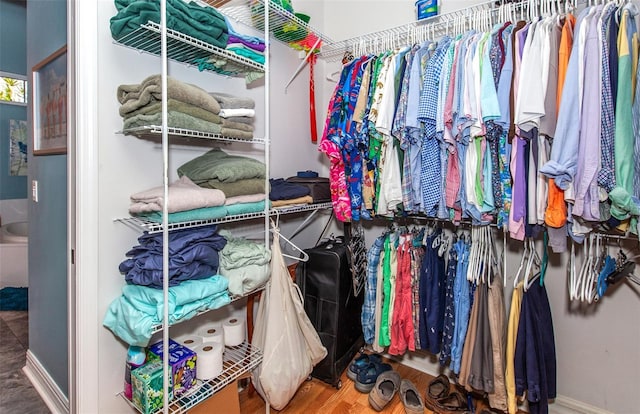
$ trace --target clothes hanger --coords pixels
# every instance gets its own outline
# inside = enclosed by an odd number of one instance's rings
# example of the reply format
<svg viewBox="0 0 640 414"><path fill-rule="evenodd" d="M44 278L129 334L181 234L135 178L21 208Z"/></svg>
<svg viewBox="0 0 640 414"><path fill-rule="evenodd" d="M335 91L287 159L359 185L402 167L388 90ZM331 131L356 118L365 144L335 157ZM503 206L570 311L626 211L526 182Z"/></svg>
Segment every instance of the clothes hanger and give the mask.
<svg viewBox="0 0 640 414"><path fill-rule="evenodd" d="M298 261L307 262L309 259L309 255L302 249L290 240L281 234L278 226L279 224L279 217L280 213L276 209L276 220L274 223L273 219L270 219L271 224L271 228L269 230L270 233L279 235L279 239L284 240L287 244L302 255L299 257L293 256L282 252L282 256Z"/></svg>
<svg viewBox="0 0 640 414"><path fill-rule="evenodd" d="M540 276L541 260L539 256L535 247L535 242L533 238L528 238L530 245L530 254L529 258L525 272L524 278L524 290L527 291L528 289ZM530 279L529 278L533 271L534 265L537 271L535 275Z"/></svg>

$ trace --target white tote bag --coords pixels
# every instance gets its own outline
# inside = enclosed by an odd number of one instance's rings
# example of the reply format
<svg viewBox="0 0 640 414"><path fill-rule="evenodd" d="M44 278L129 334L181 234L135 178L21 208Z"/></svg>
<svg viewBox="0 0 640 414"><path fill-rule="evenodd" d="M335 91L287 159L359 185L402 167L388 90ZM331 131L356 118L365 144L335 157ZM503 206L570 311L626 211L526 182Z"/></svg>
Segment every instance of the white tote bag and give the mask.
<svg viewBox="0 0 640 414"><path fill-rule="evenodd" d="M280 410L287 405L298 389L311 373L314 366L327 355L327 350L322 344L316 331L304 311L300 293L296 285L292 282L283 258L279 242L279 231L275 227L273 240L271 264L271 278L262 294L258 308L253 339L253 344L263 351L263 363L252 372L252 381L257 391L273 409Z"/></svg>

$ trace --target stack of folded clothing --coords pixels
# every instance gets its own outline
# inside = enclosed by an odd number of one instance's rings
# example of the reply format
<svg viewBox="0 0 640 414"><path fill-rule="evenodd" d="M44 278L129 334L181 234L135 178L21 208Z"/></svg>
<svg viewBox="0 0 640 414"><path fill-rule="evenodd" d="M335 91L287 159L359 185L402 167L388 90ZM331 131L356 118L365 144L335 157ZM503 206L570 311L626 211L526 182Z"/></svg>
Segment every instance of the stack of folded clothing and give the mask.
<svg viewBox="0 0 640 414"><path fill-rule="evenodd" d="M220 262L219 273L229 280L229 291L232 295L243 296L251 292L264 285L270 277L270 261L271 255L270 251L264 244L255 242L238 237L233 237L228 231L221 231L220 234L228 241L224 248L220 253Z"/></svg>
<svg viewBox="0 0 640 414"><path fill-rule="evenodd" d="M175 230L169 233L169 286L175 286L186 280L194 280L206 278L216 274L218 270L219 262L218 252L222 250L226 244L226 239L218 234L215 226L206 226ZM120 272L124 274L127 283L162 289L163 285L163 233L150 234L146 232L138 238L140 244L134 247L125 254L128 258L119 265Z"/></svg>
<svg viewBox="0 0 640 414"><path fill-rule="evenodd" d="M253 137L254 126L253 126L255 114L255 101L247 97L240 97L225 93L217 92L210 92L211 96L220 104L221 109L219 113L223 127L222 134L229 136L226 131L231 128L233 133L237 135L237 131L246 131L247 140Z"/></svg>
<svg viewBox="0 0 640 414"><path fill-rule="evenodd" d="M226 199L225 204L227 215L231 215L263 211L266 206L265 187L266 167L263 162L244 156L230 155L220 149L212 149L206 153L184 164L178 168L178 175L185 176L200 187L221 190L225 195Z"/></svg>
<svg viewBox="0 0 640 414"><path fill-rule="evenodd" d="M265 50L265 41L261 38L237 32L233 27L228 18L226 20L228 32L227 44L223 48L231 52L260 64L264 66L265 60L264 52ZM213 55L209 57L196 59L194 63L198 65L200 71L207 70L211 70L223 74L234 74L229 71L228 62L218 55ZM261 72L256 71L245 74L246 82L249 83L265 75Z"/></svg>
<svg viewBox="0 0 640 414"><path fill-rule="evenodd" d="M167 77L167 85L168 127L186 129L223 135L229 137L249 140L253 138L253 126L220 117L221 107L218 101L206 91L194 85L182 82L171 77ZM120 85L117 92L117 97L120 104L119 112L123 119L123 130L145 126L162 125L161 101L162 97L161 75L157 74L144 79L140 84Z"/></svg>
<svg viewBox="0 0 640 414"><path fill-rule="evenodd" d="M313 199L310 195L310 190L307 186L289 182L282 178L275 179L270 179L270 185L271 189L269 195L272 207L277 207L299 205L309 204L313 203Z"/></svg>
<svg viewBox="0 0 640 414"><path fill-rule="evenodd" d="M168 201L168 222L173 223L197 220L216 219L227 215L227 211L224 205L226 200L225 194L219 190L200 187L191 181L187 176L184 176L169 185L168 190L169 194ZM164 187L155 187L148 190L134 194L130 196L131 202L129 209L130 214L156 222L161 222L164 202Z"/></svg>
<svg viewBox="0 0 640 414"><path fill-rule="evenodd" d="M225 48L228 43L228 27L225 17L213 7L203 6L193 1L173 0L166 0L167 12L167 27L171 29L200 40L216 47ZM115 5L118 11L116 15L111 18L110 25L112 36L118 42L136 30L142 25L150 21L160 24L160 0L115 0Z"/></svg>
<svg viewBox="0 0 640 414"><path fill-rule="evenodd" d="M154 328L162 323L164 312L164 295L162 290L131 284L123 286L122 295L110 304L102 324L130 345L146 347L152 335ZM203 311L220 308L230 303L230 297L228 289L228 280L220 275L214 275L204 279L183 281L180 285L170 287L168 304L169 322L171 324L187 320Z"/></svg>

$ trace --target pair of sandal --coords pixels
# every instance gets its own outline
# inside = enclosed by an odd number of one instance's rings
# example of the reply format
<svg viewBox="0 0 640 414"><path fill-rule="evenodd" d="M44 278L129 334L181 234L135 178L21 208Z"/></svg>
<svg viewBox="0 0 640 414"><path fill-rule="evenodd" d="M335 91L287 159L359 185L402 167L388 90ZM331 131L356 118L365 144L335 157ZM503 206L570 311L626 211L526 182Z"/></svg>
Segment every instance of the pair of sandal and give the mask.
<svg viewBox="0 0 640 414"><path fill-rule="evenodd" d="M425 406L422 397L413 383L407 379L401 379L400 375L397 371L391 370L380 374L373 388L369 394L368 399L370 406L377 411L382 411L394 397L398 392L406 414L423 414Z"/></svg>
<svg viewBox="0 0 640 414"><path fill-rule="evenodd" d="M446 375L441 374L428 384L425 402L425 406L433 412L441 414L463 414L470 413L466 399L461 393L451 390L449 379Z"/></svg>
<svg viewBox="0 0 640 414"><path fill-rule="evenodd" d="M347 377L355 382L355 388L362 393L369 393L373 388L379 375L392 369L391 365L382 362L382 357L378 354L367 354L363 353L353 361L349 366L347 370Z"/></svg>

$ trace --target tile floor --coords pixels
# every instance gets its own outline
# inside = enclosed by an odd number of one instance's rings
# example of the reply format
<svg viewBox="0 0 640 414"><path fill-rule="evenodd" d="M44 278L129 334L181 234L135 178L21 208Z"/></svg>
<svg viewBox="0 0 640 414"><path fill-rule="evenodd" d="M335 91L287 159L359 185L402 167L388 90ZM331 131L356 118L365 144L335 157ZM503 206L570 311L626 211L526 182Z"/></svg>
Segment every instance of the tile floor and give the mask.
<svg viewBox="0 0 640 414"><path fill-rule="evenodd" d="M51 414L49 410L21 369L25 366L26 354L28 347L28 311L0 311L0 413L7 414Z"/></svg>

